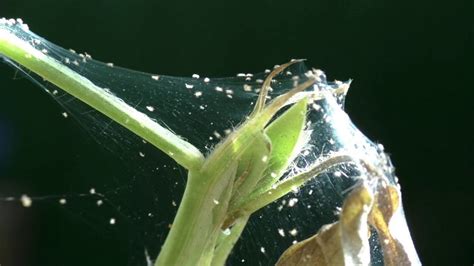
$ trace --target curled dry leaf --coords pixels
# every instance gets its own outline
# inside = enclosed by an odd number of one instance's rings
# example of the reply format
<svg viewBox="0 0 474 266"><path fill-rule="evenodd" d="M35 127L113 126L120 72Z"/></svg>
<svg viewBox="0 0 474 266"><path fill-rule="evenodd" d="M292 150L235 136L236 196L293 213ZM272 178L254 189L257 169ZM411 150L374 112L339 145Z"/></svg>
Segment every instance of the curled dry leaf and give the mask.
<svg viewBox="0 0 474 266"><path fill-rule="evenodd" d="M283 253L276 265L281 266L294 266L317 265L325 266L342 265L370 265L370 249L368 241L369 235L369 225L376 229L383 250L384 264L388 266L403 265L421 265L419 260L410 241L403 241L403 235L407 233L405 224L400 221L404 221L401 206L400 190L394 185L388 183L382 178L375 188L376 192L373 196L369 187L362 185L355 189L349 194L344 203L339 221L322 227L316 235L292 246Z"/></svg>
<svg viewBox="0 0 474 266"><path fill-rule="evenodd" d="M332 266L337 265L366 265L370 264L370 250L368 240L369 231L368 224L368 217L374 200L374 198L368 187L364 185L355 189L349 194L344 203L339 221L322 227L316 235L292 246L283 253L276 265L281 266L328 265Z"/></svg>
<svg viewBox="0 0 474 266"><path fill-rule="evenodd" d="M375 198L375 203L369 216L369 222L377 231L382 246L384 261L384 265L388 266L421 264L416 256L411 255L411 250L410 246L402 244L393 233L393 226L390 226L394 220L403 218L394 216L402 216L400 206L400 192L396 186L387 184L383 179L379 184ZM398 229L396 234L401 234Z"/></svg>

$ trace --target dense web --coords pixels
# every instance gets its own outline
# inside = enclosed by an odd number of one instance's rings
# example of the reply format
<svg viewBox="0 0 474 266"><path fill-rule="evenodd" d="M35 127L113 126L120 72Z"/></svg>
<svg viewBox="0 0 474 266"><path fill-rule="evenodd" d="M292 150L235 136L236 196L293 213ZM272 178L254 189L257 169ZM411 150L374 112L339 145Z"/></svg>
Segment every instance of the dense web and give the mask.
<svg viewBox="0 0 474 266"><path fill-rule="evenodd" d="M51 84L6 58L3 59L46 90L64 109L64 117L73 117L102 145L124 161L131 171L110 181L104 177L86 193L56 195L11 195L10 200L29 206L33 202L53 202L79 216L99 233L114 234L128 243L127 265L145 265L156 257L169 229L186 182L186 171L157 149L118 124ZM261 86L270 69L257 74L241 73L233 77L217 78L194 75L190 77L177 77L139 72L96 61L90 55L64 49L30 32L23 23L2 21L0 28L7 28L40 51L65 65L179 135L206 153L250 115ZM355 164L344 164L329 169L302 187L254 214L229 259L229 265L269 265L275 263L278 258L291 244L315 234L321 226L337 220L339 210L345 197L354 185L368 179ZM343 109L345 94L339 91L349 87L349 82L327 82L323 73L317 70L310 70L318 75L319 79L317 86L326 97L312 101L306 129L310 136L309 141L293 163L286 175L291 175L309 166L319 159L336 152L346 152L365 158L380 169L392 184L396 184L393 168L381 145L375 144L369 140L353 125ZM306 80L309 69L302 62L292 65L272 81L269 98L273 98L291 89L294 85ZM372 265L382 264L382 257L375 230L371 238ZM9 191L1 191L2 195L7 195ZM95 265L92 257L89 265Z"/></svg>

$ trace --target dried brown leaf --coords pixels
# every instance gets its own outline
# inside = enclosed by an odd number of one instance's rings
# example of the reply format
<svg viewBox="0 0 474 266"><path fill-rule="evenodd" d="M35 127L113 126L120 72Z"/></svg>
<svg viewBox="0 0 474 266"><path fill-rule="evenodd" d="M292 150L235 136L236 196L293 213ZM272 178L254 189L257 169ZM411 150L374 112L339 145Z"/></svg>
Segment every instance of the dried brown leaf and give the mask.
<svg viewBox="0 0 474 266"><path fill-rule="evenodd" d="M316 265L327 266L348 265L368 265L370 262L370 249L368 241L368 225L367 221L373 202L373 196L369 189L365 186L360 186L352 191L345 200L339 221L322 227L316 235L294 245L287 249L282 255L276 264L278 266L295 266Z"/></svg>
<svg viewBox="0 0 474 266"><path fill-rule="evenodd" d="M393 234L390 229L390 222L400 206L400 197L399 192L396 186L387 184L382 181L379 187L375 198L375 202L369 217L369 222L377 231L381 244L384 256L384 265L388 266L405 265L412 265L415 263L419 263L418 258L410 258L410 252L407 252L408 247L404 246Z"/></svg>

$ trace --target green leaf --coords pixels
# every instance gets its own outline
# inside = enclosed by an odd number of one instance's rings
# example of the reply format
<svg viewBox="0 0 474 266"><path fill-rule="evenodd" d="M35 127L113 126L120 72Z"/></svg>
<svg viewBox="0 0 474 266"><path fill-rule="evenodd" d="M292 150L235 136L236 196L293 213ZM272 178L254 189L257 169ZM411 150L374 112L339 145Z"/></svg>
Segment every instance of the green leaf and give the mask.
<svg viewBox="0 0 474 266"><path fill-rule="evenodd" d="M257 186L259 190L265 190L272 186L283 174L289 165L300 151L302 145L300 145L304 135L304 128L306 119L308 99L305 97L286 111L274 121L265 129L265 133L269 138L272 144L272 151L269 161L269 165L262 179Z"/></svg>
<svg viewBox="0 0 474 266"><path fill-rule="evenodd" d="M296 175L277 182L270 189L266 190L260 189L251 193L248 197L239 202L238 206L232 205L226 219L225 225L230 225L237 218L243 215L252 213L284 196L290 192L293 188L302 186L304 184L308 181L319 176L320 174L337 165L351 163L353 163L355 159L351 156L347 154L332 154L314 165L309 169Z"/></svg>

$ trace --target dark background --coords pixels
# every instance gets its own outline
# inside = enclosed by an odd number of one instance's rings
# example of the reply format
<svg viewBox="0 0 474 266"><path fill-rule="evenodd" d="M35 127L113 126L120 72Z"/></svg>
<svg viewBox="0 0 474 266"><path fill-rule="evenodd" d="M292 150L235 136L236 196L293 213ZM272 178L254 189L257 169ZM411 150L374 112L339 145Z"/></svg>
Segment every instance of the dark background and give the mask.
<svg viewBox="0 0 474 266"><path fill-rule="evenodd" d="M278 1L263 0L245 1L157 1L142 0L22 1L0 0L0 17L22 17L34 32L64 47L88 52L100 61L112 61L117 65L148 72L185 76L198 72L212 77L234 75L239 72L257 72L293 58L306 58L308 65L323 69L331 80L354 78L345 108L356 124L370 139L383 143L395 164L402 188L405 213L421 261L428 265L470 265L474 264L473 203L473 137L472 70L474 25L473 20L474 9L472 1L390 1L348 0ZM64 120L61 115L61 108L46 94L28 80L15 78L15 71L3 64L0 73L0 191L11 191L3 197L39 190L43 188L60 190L68 186L67 179L91 174L99 175L121 170L117 158L98 151L98 145L88 139L73 120ZM36 265L34 261L47 261L49 243L53 243L62 221L35 223L32 209L16 209L4 204L0 208L0 265ZM47 182L54 176L55 183Z"/></svg>

